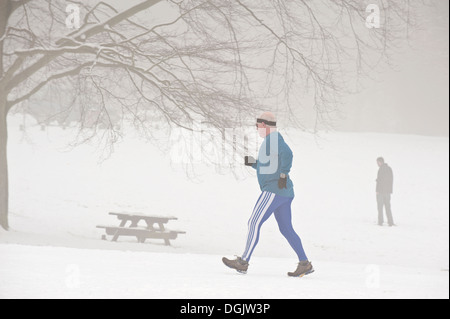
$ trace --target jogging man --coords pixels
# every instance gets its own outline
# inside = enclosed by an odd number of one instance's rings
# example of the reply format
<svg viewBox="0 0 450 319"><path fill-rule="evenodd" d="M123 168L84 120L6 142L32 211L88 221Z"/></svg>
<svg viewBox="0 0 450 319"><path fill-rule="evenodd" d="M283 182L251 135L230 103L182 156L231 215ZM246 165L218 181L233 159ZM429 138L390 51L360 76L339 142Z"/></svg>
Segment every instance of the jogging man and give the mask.
<svg viewBox="0 0 450 319"><path fill-rule="evenodd" d="M245 156L245 165L250 166L257 170L258 181L262 192L255 206L252 214L248 222L248 230L247 241L243 255L234 260L230 260L225 257L222 259L225 265L242 273L246 273L248 268L250 259L259 240L260 230L264 222L273 214L274 214L281 233L287 240L298 256L299 262L297 269L293 272L289 272L287 276L300 277L312 273L314 270L304 251L301 240L293 228L291 218L291 204L294 197L293 184L289 176L289 174L292 164L293 155L291 150L284 140L282 136L277 130L275 116L269 112L264 112L257 120L256 126L259 134L264 140L259 151L258 159L256 160L250 156Z"/></svg>

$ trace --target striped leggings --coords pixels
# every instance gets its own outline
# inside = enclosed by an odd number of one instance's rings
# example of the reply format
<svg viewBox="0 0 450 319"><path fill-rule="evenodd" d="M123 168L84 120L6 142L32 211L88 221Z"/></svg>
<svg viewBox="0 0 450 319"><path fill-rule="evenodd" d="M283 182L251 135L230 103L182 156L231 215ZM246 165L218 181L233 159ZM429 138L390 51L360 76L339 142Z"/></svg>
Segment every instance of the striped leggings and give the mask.
<svg viewBox="0 0 450 319"><path fill-rule="evenodd" d="M290 198L279 196L273 193L264 191L260 196L256 204L252 214L248 222L248 230L247 241L244 253L241 258L246 261L249 261L254 250L259 240L260 230L263 223L274 213L277 222L281 233L287 240L296 253L300 261L308 260L304 251L301 240L293 228L291 218L291 205L293 198Z"/></svg>

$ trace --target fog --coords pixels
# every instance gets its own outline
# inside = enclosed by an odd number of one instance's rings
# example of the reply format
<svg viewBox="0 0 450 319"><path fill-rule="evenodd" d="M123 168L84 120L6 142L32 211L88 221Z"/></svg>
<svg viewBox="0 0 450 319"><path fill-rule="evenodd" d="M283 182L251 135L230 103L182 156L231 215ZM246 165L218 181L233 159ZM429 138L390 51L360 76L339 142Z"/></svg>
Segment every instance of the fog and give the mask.
<svg viewBox="0 0 450 319"><path fill-rule="evenodd" d="M436 0L436 1L425 2L426 6L417 6L411 14L414 19L414 24L395 45L397 49L388 51L388 64L383 61L367 74L360 76L354 71L347 70L347 75L354 77L354 86L349 88L349 92L339 92L340 97L336 104L337 112L330 112L330 118L325 119L326 125L317 127L316 116L313 105L313 97L307 92L302 92L294 103L292 112L302 120L301 125L307 129L328 129L352 132L371 132L447 136L449 132L449 62L449 2ZM42 121L43 116L38 115L43 112L42 102L52 107L54 113L69 103L68 92L60 92L57 85L50 84L32 97L20 107L15 108L13 112L30 111ZM139 21L145 21L149 26L174 20L178 15L173 6L164 2L158 4L149 12L137 14L135 18ZM114 0L106 1L119 11L127 8L133 3L138 4L138 0L125 2ZM276 112L278 108L283 109L278 100L264 99L260 101ZM280 123L289 126L288 120L284 121L282 111L279 115ZM374 59L378 58L380 52L374 52ZM253 59L263 61L262 56ZM328 10L324 5L323 15Z"/></svg>
<svg viewBox="0 0 450 319"><path fill-rule="evenodd" d="M65 7L68 2L83 10L100 1L44 0L0 2L0 8L17 9L10 17L0 9L0 26L9 32L1 36L0 85L0 298L194 298L198 299L413 298L447 298L449 294L449 105L449 2L442 0L429 1L411 14L415 22L401 35L405 21L389 21L394 30L371 30L364 22L364 9L372 0L313 1L256 0L214 1L107 0L86 14L81 30L68 28ZM398 0L389 7L398 19L397 4L418 2ZM165 309L177 316L181 309L173 306ZM382 220L383 206L387 208L387 224ZM300 10L291 15L288 4Z"/></svg>
<svg viewBox="0 0 450 319"><path fill-rule="evenodd" d="M423 11L417 13L417 27L409 32L409 38L402 42L401 46L395 54L391 56L391 66L377 69L371 75L372 79L365 79L362 84L361 92L355 95L348 95L345 99L342 118L336 118L335 125L338 130L351 131L361 131L410 134L437 135L448 136L449 130L449 11L449 1L436 1L436 7L424 7Z"/></svg>

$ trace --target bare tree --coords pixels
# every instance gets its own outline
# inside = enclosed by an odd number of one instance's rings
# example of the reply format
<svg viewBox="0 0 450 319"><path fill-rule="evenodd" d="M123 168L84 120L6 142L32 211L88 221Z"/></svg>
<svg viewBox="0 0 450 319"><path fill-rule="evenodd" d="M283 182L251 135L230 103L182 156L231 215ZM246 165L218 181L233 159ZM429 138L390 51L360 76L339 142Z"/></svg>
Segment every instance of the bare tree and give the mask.
<svg viewBox="0 0 450 319"><path fill-rule="evenodd" d="M0 0L0 225L8 229L7 119L8 111L43 93L46 87L54 94L61 91L65 96L65 113L79 112L81 142L101 133L106 143L113 143L121 134L117 121L129 121L150 138L156 129L181 128L192 131L194 121L203 122L225 135L228 128L250 125L256 114L269 104L289 124L302 127L303 113L314 111L316 123L327 123L327 117L337 109L340 95L350 90L359 76L369 74L388 54L399 38L405 37L412 22L413 0L379 1L381 23L379 28L368 29L365 25L368 1L348 0L227 0L182 0L176 1L144 0L122 11L109 2L94 3L70 0ZM79 29L69 33L66 24L68 4L77 5L82 15ZM155 4L166 6L170 13L163 17L156 17ZM101 123L104 129L97 129Z"/></svg>

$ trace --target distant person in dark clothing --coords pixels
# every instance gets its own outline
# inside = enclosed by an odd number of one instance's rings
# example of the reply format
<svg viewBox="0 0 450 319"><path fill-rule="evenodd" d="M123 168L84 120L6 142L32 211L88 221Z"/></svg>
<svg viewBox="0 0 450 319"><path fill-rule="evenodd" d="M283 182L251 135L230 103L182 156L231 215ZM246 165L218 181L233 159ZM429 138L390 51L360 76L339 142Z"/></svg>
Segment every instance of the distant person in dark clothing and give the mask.
<svg viewBox="0 0 450 319"><path fill-rule="evenodd" d="M376 160L379 167L376 183L376 194L378 210L378 225L382 226L384 221L383 219L384 215L383 211L383 207L385 208L386 214L388 221L388 226L394 226L391 208L391 195L393 192L393 172L391 168L385 163L384 158L380 157Z"/></svg>

